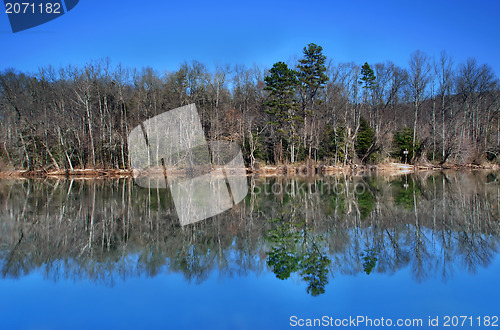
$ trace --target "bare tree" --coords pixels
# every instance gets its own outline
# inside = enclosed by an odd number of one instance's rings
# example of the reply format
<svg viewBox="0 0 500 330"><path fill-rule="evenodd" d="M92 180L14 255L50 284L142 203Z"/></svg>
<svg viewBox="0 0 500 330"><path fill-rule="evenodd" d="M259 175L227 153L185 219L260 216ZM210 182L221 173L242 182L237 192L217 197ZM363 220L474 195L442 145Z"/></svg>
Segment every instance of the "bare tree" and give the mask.
<svg viewBox="0 0 500 330"><path fill-rule="evenodd" d="M416 154L415 150L417 134L418 116L420 107L426 96L426 89L430 79L431 66L429 64L427 55L423 52L418 50L410 55L409 68L409 73L408 86L414 108L413 140L412 146L413 150L413 161L415 160Z"/></svg>
<svg viewBox="0 0 500 330"><path fill-rule="evenodd" d="M441 117L442 156L441 163L444 164L449 156L451 149L447 147L446 130L446 124L445 120L450 101L453 85L453 59L443 50L440 55L439 62L434 65L435 74L438 81L438 95L440 99Z"/></svg>

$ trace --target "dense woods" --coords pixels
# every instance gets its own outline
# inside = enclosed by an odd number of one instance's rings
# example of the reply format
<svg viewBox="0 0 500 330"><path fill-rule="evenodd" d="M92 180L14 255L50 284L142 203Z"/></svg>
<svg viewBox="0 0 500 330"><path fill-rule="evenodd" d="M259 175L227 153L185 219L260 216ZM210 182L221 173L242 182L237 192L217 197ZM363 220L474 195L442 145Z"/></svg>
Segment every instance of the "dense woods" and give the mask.
<svg viewBox="0 0 500 330"><path fill-rule="evenodd" d="M174 108L193 103L197 105L207 138L237 142L242 146L248 167L256 167L263 164L284 164L302 162L325 164L379 163L389 160L406 161L414 163L459 164L498 162L500 149L500 91L497 79L490 67L471 58L463 63L455 63L452 57L444 52L437 58L432 58L420 51L410 54L407 67L400 67L389 61L384 63L338 63L324 55L321 45L310 44L305 47L298 61L293 63L277 62L270 68L218 65L212 70L198 61L182 64L177 71L160 73L151 68L133 69L111 64L109 59L92 62L82 67L42 68L35 74L21 73L9 68L0 74L0 168L60 170L79 168L128 168L127 136L131 129L144 120Z"/></svg>

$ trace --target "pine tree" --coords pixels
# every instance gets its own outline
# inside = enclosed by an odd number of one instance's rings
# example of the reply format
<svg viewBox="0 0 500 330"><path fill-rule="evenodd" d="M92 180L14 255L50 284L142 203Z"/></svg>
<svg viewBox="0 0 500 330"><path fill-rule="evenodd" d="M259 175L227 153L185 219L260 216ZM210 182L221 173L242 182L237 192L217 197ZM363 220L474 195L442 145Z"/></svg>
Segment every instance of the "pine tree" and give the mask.
<svg viewBox="0 0 500 330"><path fill-rule="evenodd" d="M296 125L301 121L300 117L296 115L297 103L295 98L296 90L298 83L296 72L288 67L284 62L276 62L273 66L264 80L266 84L265 90L269 91L269 95L268 100L263 104L267 107L266 112L271 114L271 124L277 127L280 140L280 161L283 161L282 157L283 139L288 142L291 148L290 153L290 159L292 163L295 161Z"/></svg>
<svg viewBox="0 0 500 330"><path fill-rule="evenodd" d="M324 86L328 80L328 76L326 74L326 65L325 67L326 56L322 54L322 47L312 43L303 49L304 57L299 61L298 70L298 79L300 83L302 92L302 98L305 103L312 101L320 88Z"/></svg>
<svg viewBox="0 0 500 330"><path fill-rule="evenodd" d="M304 146L305 148L307 139L309 143L309 160L311 157L311 147L313 132L313 127L308 128L308 124L311 125L313 124L312 120L308 119L313 113L315 102L315 98L319 90L323 88L329 78L326 74L326 67L325 65L326 57L322 52L323 48L313 43L309 43L303 50L304 57L299 61L298 70L298 78L300 86L300 92L302 107L302 115L304 119ZM307 138L309 133L309 140Z"/></svg>
<svg viewBox="0 0 500 330"><path fill-rule="evenodd" d="M408 160L408 161L414 159L415 156L414 151L417 152L420 147L420 144L417 138L415 144L415 150L413 147L413 130L409 127L405 127L395 132L394 136L393 141L395 148L394 153L394 157L398 158L399 157L401 161ZM404 153L406 150L408 153L405 157Z"/></svg>
<svg viewBox="0 0 500 330"><path fill-rule="evenodd" d="M376 77L373 70L372 70L370 66L366 61L365 63L361 69L361 77L359 83L364 85L362 87L366 90L373 90L375 86L376 82Z"/></svg>
<svg viewBox="0 0 500 330"><path fill-rule="evenodd" d="M375 139L375 135L372 129L367 121L361 116L359 131L355 143L355 149L358 157L364 161L366 161L371 153L373 152L374 148Z"/></svg>
<svg viewBox="0 0 500 330"><path fill-rule="evenodd" d="M374 91L376 87L376 77L374 72L370 66L366 61L361 68L359 84L362 85L363 91L363 103L369 107L369 121L371 126L375 128L375 137L378 138L379 126L379 118L375 104L374 99Z"/></svg>

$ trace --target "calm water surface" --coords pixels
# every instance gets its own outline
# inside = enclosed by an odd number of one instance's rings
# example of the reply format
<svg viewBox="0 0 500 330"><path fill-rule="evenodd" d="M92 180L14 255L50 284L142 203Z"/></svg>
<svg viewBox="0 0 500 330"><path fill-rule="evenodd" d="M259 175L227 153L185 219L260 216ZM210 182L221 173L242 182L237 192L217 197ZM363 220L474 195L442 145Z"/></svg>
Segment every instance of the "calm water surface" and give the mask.
<svg viewBox="0 0 500 330"><path fill-rule="evenodd" d="M95 328L118 329L157 328L269 329L286 328L303 320L326 317L335 320L362 317L374 320L422 320L422 328L428 327L429 318L439 317L439 327L443 327L447 316L471 316L476 327L479 318L491 317L492 326L499 315L500 279L500 174L492 172L449 172L389 177L384 176L289 178L248 178L250 192L244 201L231 210L209 219L185 226L180 225L171 198L166 189L145 189L135 185L133 180L0 180L0 329L84 329ZM468 318L463 328L472 328Z"/></svg>

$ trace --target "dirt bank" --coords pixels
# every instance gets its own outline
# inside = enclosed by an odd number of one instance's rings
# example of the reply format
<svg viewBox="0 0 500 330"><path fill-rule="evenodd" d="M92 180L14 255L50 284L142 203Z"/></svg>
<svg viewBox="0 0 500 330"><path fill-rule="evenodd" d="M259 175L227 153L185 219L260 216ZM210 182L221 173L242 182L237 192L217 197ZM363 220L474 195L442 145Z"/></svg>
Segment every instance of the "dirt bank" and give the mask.
<svg viewBox="0 0 500 330"><path fill-rule="evenodd" d="M391 175L405 174L414 172L448 170L479 170L483 169L500 170L500 166L495 164L481 165L449 165L441 166L429 165L425 166L419 165L413 165L398 163L386 163L375 165L359 165L337 166L315 165L310 166L302 165L290 165L264 166L254 169L246 168L247 174L265 176L308 175L326 175L349 174L380 173ZM73 170L53 170L49 171L41 170L34 171L20 170L0 170L0 178L34 178L47 177L62 178L66 177L77 178L122 178L133 177L132 170L110 169L75 169ZM181 171L167 171L167 175L177 176L186 174ZM159 174L164 173L160 171Z"/></svg>

